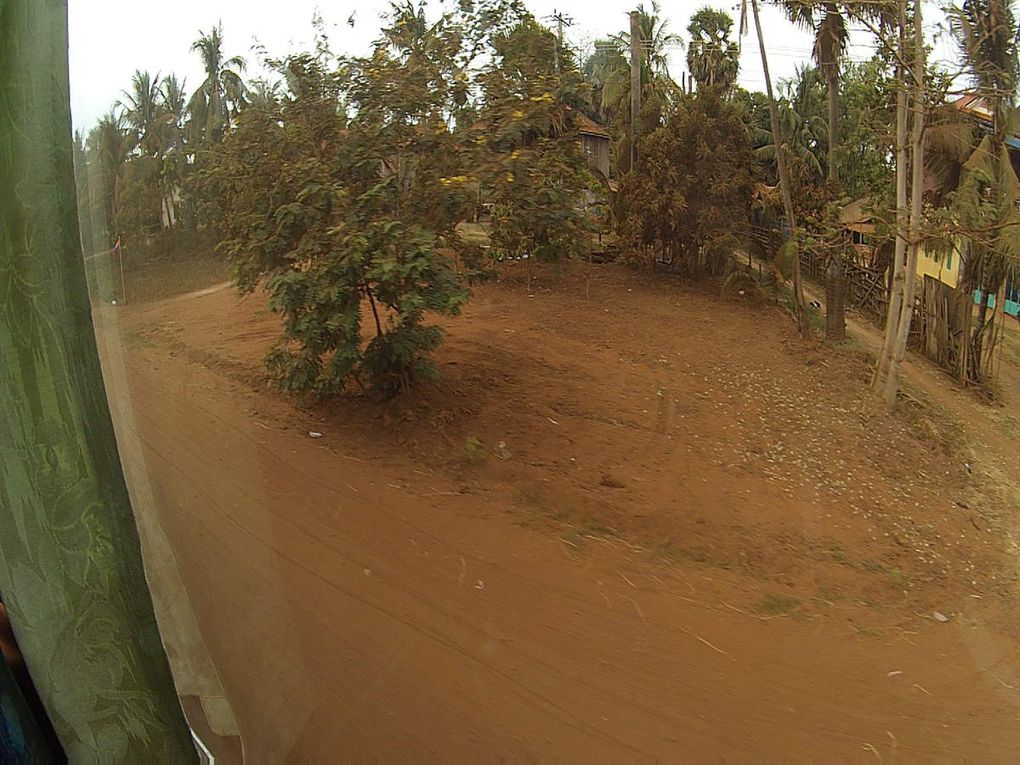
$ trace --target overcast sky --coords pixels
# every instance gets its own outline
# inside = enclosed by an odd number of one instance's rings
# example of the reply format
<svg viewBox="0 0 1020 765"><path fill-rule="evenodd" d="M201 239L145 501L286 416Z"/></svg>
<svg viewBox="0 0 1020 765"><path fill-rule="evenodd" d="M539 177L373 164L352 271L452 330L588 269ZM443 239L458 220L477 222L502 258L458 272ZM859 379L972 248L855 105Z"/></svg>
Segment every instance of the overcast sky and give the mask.
<svg viewBox="0 0 1020 765"><path fill-rule="evenodd" d="M198 55L189 49L199 32L223 20L226 56L243 55L249 60L249 76L258 72L252 45L259 40L273 56L309 47L312 36L311 18L318 9L326 23L334 51L366 53L380 28L380 13L390 5L386 0L290 0L269 4L258 0L177 0L173 3L141 3L136 0L69 0L71 101L75 127L87 130L121 95L136 68L164 74L172 72L185 79L189 94L203 79ZM558 9L575 21L567 33L568 42L577 48L589 45L594 38L627 28L627 12L635 6L635 0L528 0L529 9L542 20ZM792 76L796 66L810 60L811 36L788 22L777 8L766 4L761 9L770 65L774 79ZM750 90L765 90L760 60L753 34L744 40L740 72L740 83ZM664 1L661 14L670 21L670 29L686 37L686 27L693 12L705 4L704 0ZM858 60L870 57L873 47L866 34L858 33L852 37L851 57ZM678 80L685 69L683 49L676 49L672 54L671 73ZM730 2L712 3L739 18L739 7ZM354 27L346 22L354 14Z"/></svg>

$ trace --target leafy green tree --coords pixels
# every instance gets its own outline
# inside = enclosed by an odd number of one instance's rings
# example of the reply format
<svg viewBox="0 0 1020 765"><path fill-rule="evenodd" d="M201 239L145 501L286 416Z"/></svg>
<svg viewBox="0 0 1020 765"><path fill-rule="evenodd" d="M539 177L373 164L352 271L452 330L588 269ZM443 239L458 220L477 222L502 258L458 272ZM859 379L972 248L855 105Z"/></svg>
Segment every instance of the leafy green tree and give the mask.
<svg viewBox="0 0 1020 765"><path fill-rule="evenodd" d="M853 201L866 196L878 198L886 195L891 189L894 126L895 118L895 83L888 62L878 56L865 62L848 64L844 67L841 78L841 99L842 105L841 136L836 153L838 167L837 174L844 194Z"/></svg>
<svg viewBox="0 0 1020 765"><path fill-rule="evenodd" d="M161 181L162 163L160 159L149 156L139 156L131 159L125 164L120 177L117 203L114 218L115 229L118 234L123 234L132 246L145 244L162 229L163 221L162 217L164 197Z"/></svg>
<svg viewBox="0 0 1020 765"><path fill-rule="evenodd" d="M436 373L428 355L442 342L442 330L424 323L428 313L456 315L468 297L449 259L439 252L442 237L450 233L470 199L458 139L450 133L446 118L458 98L455 56L461 45L460 30L447 15L434 24L419 25L418 7L393 5L390 22L369 58L345 60L339 72L328 72L316 56L299 55L277 64L286 88L280 100L255 103L240 113L237 126L211 154L211 166L204 174L207 191L217 200L218 224L226 236L222 248L232 260L236 282L246 292L263 283L270 294L270 308L283 317L283 336L266 361L286 389L328 395L344 390L351 381L390 395ZM369 315L367 337L362 316Z"/></svg>
<svg viewBox="0 0 1020 765"><path fill-rule="evenodd" d="M691 38L687 53L687 65L699 88L718 88L725 92L729 90L735 85L739 69L739 42L729 39L733 23L731 16L723 11L706 6L697 11L692 17L687 29Z"/></svg>
<svg viewBox="0 0 1020 765"><path fill-rule="evenodd" d="M637 171L624 177L618 197L622 205L618 217L621 236L636 253L649 252L694 276L704 273L719 275L725 272L731 255L746 237L752 187L753 156L741 108L723 97L716 89L710 88L682 100L666 124L645 140Z"/></svg>
<svg viewBox="0 0 1020 765"><path fill-rule="evenodd" d="M482 128L476 140L485 148L481 167L486 167L486 186L490 189L493 208L493 248L510 257L527 257L530 265L532 259L551 261L586 253L589 222L582 208L587 190L594 185L579 144L576 122L584 102L582 78L569 51L561 51L558 74L554 65L555 36L533 20L526 20L507 34L495 37L493 62L481 78L485 100L482 112Z"/></svg>

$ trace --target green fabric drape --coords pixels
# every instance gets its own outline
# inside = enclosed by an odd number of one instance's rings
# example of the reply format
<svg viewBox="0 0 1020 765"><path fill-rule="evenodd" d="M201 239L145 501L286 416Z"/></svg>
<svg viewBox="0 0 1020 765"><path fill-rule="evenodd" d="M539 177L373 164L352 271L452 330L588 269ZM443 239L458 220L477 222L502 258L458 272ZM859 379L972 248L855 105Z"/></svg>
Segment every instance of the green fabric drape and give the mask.
<svg viewBox="0 0 1020 765"><path fill-rule="evenodd" d="M191 762L197 759L173 686L143 573L138 537L119 460L93 331L77 224L69 104L66 0L0 0L0 586L25 659L71 762Z"/></svg>

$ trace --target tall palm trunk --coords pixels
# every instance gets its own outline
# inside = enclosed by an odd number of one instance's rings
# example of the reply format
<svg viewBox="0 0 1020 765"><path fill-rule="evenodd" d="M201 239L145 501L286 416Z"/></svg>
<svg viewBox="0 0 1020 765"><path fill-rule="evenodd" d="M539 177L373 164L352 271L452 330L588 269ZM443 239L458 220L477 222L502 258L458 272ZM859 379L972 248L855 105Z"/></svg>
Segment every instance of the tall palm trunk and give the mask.
<svg viewBox="0 0 1020 765"><path fill-rule="evenodd" d="M757 0L751 0L752 10L763 68L773 141L776 148L776 159L779 173L780 187L789 237L793 238L796 228L796 222L792 199L789 171L786 160L785 151L786 146L780 126L778 109L774 96L760 19ZM807 332L805 303L800 265L799 253L795 252L792 265L794 288L794 306L798 330L802 335Z"/></svg>
<svg viewBox="0 0 1020 765"><path fill-rule="evenodd" d="M827 111L828 133L827 172L829 183L835 186L838 182L838 175L837 158L839 142L838 130L839 126L839 110L840 104L838 64L830 62L823 66L827 85Z"/></svg>
<svg viewBox="0 0 1020 765"><path fill-rule="evenodd" d="M8 118L0 122L0 280L5 303L0 323L0 465L0 587L28 667L71 762L193 762L197 759L172 682L143 572L138 535L119 460L91 320L76 213L69 104L66 0L5 0L0 6L0 112Z"/></svg>
<svg viewBox="0 0 1020 765"><path fill-rule="evenodd" d="M826 339L828 343L838 343L846 338L845 313L845 268L842 252L837 250L829 253L826 271ZM839 101L839 78L838 65L834 62L828 62L824 67L828 91L827 95L829 144L827 153L828 181L833 188L837 187L839 181L837 163Z"/></svg>

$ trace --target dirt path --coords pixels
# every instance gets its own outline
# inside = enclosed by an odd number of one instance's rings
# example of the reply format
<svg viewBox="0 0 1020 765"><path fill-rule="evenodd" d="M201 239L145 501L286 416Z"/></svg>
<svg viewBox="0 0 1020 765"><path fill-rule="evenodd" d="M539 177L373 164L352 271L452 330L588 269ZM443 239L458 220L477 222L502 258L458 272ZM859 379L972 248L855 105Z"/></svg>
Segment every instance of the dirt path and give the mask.
<svg viewBox="0 0 1020 765"><path fill-rule="evenodd" d="M980 507L980 513L998 519L1009 548L1015 552L1020 550L1017 537L1020 532L1020 482L1020 443L1017 439L1020 429L1016 413L1020 407L1020 369L1011 357L999 366L997 385L998 400L994 402L983 401L977 391L964 389L949 376L920 354L909 352L903 363L904 385L907 391L932 403L960 430L967 445L957 460L964 463L972 476L966 504ZM863 347L875 355L879 352L882 342L882 330L862 315L848 315L847 332ZM1007 346L1020 347L1020 327L1011 319L1003 326ZM822 294L811 285L805 290L812 298L823 299Z"/></svg>
<svg viewBox="0 0 1020 765"><path fill-rule="evenodd" d="M942 455L924 449L904 424L873 422L841 388L833 394L845 407L835 433L824 385L854 387L854 363L826 360L799 346L773 317L739 309L721 321L714 300L644 285L607 267L598 271L597 300L586 304L572 281L531 297L511 288L481 289L440 355L445 382L416 404L354 402L303 411L264 388L257 363L274 329L259 300L240 302L226 289L124 310L122 341L135 422L119 422L139 439L153 491L151 507L175 547L187 587L253 761L334 761L338 755L406 759L694 759L718 756L953 757L1020 758L1018 647L1003 625L1016 609L1004 582L1002 552L938 495L962 489ZM907 447L917 451L900 480L883 465ZM477 463L463 451L469 435L489 456ZM929 618L934 605L952 615L947 625ZM975 559L990 571L957 573ZM492 455L502 441L509 460ZM900 525L924 501L908 529Z"/></svg>

